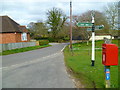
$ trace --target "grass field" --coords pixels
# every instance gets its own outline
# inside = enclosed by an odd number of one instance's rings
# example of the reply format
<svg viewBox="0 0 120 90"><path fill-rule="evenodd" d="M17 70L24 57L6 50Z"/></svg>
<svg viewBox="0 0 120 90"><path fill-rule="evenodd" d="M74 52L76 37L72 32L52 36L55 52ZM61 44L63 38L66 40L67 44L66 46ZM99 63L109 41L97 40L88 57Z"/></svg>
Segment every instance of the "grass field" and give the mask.
<svg viewBox="0 0 120 90"><path fill-rule="evenodd" d="M17 53L29 51L42 48L47 47L52 45L43 45L41 46L35 46L22 48L10 50L7 50L0 53L0 55L7 55Z"/></svg>
<svg viewBox="0 0 120 90"><path fill-rule="evenodd" d="M95 67L91 66L91 41L87 47L86 43L81 43L73 44L73 50L72 52L70 51L68 45L65 49L64 52L66 67L67 65L68 69L71 69L74 76L75 77L86 87L84 88L105 88L104 79L104 65L102 65L102 48L101 50L102 44L105 42L103 41L96 41L96 48L97 48L95 52ZM110 71L111 76L110 79L111 84L111 88L118 88L118 66L111 66ZM118 44L118 41L117 40L113 40L112 43L117 44Z"/></svg>

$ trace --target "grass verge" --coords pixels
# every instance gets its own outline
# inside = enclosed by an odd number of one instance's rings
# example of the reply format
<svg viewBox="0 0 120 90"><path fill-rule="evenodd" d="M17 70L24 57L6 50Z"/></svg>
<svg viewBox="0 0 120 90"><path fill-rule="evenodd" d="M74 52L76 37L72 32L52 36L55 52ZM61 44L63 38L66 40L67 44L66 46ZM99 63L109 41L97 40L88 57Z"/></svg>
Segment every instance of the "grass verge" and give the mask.
<svg viewBox="0 0 120 90"><path fill-rule="evenodd" d="M66 47L64 51L65 61L67 68L72 71L72 75L79 80L83 84L85 88L105 88L104 75L104 65L102 65L102 49L101 49L103 41L96 41L96 47L97 49L95 50L96 56L95 61L95 65L93 68L91 65L91 41L88 46L87 44L86 46L86 43L81 43L73 44L73 50L72 52L70 51L68 46ZM118 66L111 66L110 70L111 76L110 75L111 88L118 88ZM118 44L117 40L113 40L112 44L113 43Z"/></svg>
<svg viewBox="0 0 120 90"><path fill-rule="evenodd" d="M22 48L10 50L7 50L0 53L0 55L7 55L17 53L29 51L42 48L52 46L50 45L43 45L41 46L35 46Z"/></svg>

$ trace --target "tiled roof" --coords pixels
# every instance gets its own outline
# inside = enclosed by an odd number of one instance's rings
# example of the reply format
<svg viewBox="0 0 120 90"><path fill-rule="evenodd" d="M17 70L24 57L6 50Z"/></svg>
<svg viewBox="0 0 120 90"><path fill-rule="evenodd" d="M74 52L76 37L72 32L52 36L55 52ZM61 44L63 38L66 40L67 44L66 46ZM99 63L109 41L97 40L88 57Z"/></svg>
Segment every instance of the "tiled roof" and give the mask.
<svg viewBox="0 0 120 90"><path fill-rule="evenodd" d="M20 30L21 28L22 32L26 32L27 34L28 31L26 27L27 26L20 26Z"/></svg>

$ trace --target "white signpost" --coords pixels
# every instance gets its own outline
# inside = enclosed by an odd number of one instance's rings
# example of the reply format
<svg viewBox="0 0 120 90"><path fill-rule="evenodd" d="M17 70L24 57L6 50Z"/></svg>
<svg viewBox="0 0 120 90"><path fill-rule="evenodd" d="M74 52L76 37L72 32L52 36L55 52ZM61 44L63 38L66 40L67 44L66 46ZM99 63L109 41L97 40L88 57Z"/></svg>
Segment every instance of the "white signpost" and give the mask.
<svg viewBox="0 0 120 90"><path fill-rule="evenodd" d="M91 66L94 66L95 58L95 35L94 28L95 30L94 22L95 24L94 15L92 13L92 25L93 23L92 30L92 56L91 60L92 58L91 62L92 62Z"/></svg>
<svg viewBox="0 0 120 90"><path fill-rule="evenodd" d="M100 30L104 28L104 25L95 26L94 24L95 22L94 13L93 11L91 15L92 17L92 23L82 23L78 22L76 25L81 28L87 28L87 31L92 31L92 51L91 62L92 62L91 66L94 66L95 60L95 29L98 30Z"/></svg>

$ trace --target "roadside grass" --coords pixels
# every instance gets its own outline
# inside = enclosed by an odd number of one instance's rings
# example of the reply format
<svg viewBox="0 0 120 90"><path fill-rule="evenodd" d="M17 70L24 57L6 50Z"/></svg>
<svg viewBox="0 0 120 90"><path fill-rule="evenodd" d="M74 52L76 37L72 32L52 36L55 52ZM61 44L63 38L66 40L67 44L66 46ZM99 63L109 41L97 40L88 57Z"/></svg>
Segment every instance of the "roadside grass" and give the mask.
<svg viewBox="0 0 120 90"><path fill-rule="evenodd" d="M96 55L95 58L95 67L91 66L91 43L90 41L88 46L87 47L86 43L81 43L73 44L73 50L72 52L70 51L68 46L65 48L64 53L65 59L65 63L68 68L68 70L72 70L72 72L73 76L77 78L85 87L86 88L105 88L104 75L104 65L102 65L102 51L101 46L102 48L102 43L104 43L104 41L96 41L96 48L99 48L95 50ZM111 88L118 88L118 66L111 66L110 70L111 76L110 75ZM116 40L114 40L111 42L118 45L118 41Z"/></svg>
<svg viewBox="0 0 120 90"><path fill-rule="evenodd" d="M22 48L10 50L5 50L7 51L0 52L0 55L6 55L18 53L23 52L29 51L42 48L52 46L50 45L43 45L41 46L35 46Z"/></svg>

